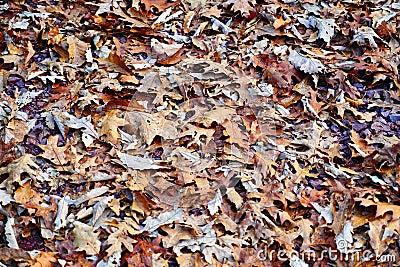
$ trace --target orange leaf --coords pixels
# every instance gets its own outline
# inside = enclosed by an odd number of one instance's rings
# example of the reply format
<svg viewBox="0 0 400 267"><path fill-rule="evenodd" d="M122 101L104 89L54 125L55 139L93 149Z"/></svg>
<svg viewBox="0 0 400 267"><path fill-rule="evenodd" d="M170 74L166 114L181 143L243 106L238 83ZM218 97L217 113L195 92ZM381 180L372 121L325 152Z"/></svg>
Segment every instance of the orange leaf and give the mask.
<svg viewBox="0 0 400 267"><path fill-rule="evenodd" d="M147 11L153 6L159 10L157 11L165 11L167 8L178 5L180 2L180 0L171 3L170 4L168 0L141 0L141 4L142 2L144 4Z"/></svg>
<svg viewBox="0 0 400 267"><path fill-rule="evenodd" d="M376 206L377 208L376 213L376 217L378 217L382 216L386 213L388 212L392 212L393 216L392 215L392 220L399 220L400 218L400 206L383 202L375 202L371 200L367 199L357 198L355 200L361 201L361 205L367 207L372 206Z"/></svg>
<svg viewBox="0 0 400 267"><path fill-rule="evenodd" d="M105 64L110 66L108 67L112 67L116 70L115 71L131 74L133 73L125 63L123 59L115 53L114 52L110 53L108 57L103 59L103 58L96 59L102 63L107 63Z"/></svg>
<svg viewBox="0 0 400 267"><path fill-rule="evenodd" d="M36 191L32 190L30 182L26 182L26 183L17 189L14 195L14 198L17 203L24 204L28 203L32 198L34 196L35 192Z"/></svg>
<svg viewBox="0 0 400 267"><path fill-rule="evenodd" d="M55 265L53 264L57 262L57 259L54 257L52 252L41 252L39 257L36 259L36 263L32 266L35 267L52 267Z"/></svg>

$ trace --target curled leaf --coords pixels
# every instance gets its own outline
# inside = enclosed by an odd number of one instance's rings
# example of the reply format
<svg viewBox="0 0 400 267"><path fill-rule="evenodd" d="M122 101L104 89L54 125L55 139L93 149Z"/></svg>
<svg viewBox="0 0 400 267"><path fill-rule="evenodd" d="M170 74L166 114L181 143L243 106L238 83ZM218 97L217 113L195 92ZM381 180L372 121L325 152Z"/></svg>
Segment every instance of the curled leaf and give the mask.
<svg viewBox="0 0 400 267"><path fill-rule="evenodd" d="M298 69L306 73L311 74L322 72L326 69L325 68L323 64L322 64L320 60L304 56L300 54L296 51L292 50L289 55L288 59L290 63Z"/></svg>

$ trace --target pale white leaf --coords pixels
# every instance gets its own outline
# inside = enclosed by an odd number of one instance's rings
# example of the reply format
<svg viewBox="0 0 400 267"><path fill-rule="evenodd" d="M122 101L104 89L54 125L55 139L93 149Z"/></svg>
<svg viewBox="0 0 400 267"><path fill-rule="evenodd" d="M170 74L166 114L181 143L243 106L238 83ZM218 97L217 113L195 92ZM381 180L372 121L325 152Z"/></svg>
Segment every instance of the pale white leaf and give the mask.
<svg viewBox="0 0 400 267"><path fill-rule="evenodd" d="M169 224L181 218L182 216L182 209L178 208L171 211L160 214L157 218L152 218L150 217L146 219L143 223L145 225L141 232L147 231L148 232L152 232L156 230L158 228L163 225Z"/></svg>
<svg viewBox="0 0 400 267"><path fill-rule="evenodd" d="M308 28L317 28L318 30L318 34L317 38L323 39L326 43L330 43L330 41L334 34L334 31L337 26L334 19L323 19L317 18L311 15L308 19L298 18L299 22L301 23Z"/></svg>
<svg viewBox="0 0 400 267"><path fill-rule="evenodd" d="M337 235L335 240L337 249L342 253L348 253L352 243L353 243L353 237L352 232L353 234L353 228L350 220L347 220L344 225L342 231Z"/></svg>
<svg viewBox="0 0 400 267"><path fill-rule="evenodd" d="M343 228L342 232L344 237L347 242L352 243L353 243L353 237L352 232L353 234L353 228L350 220L347 220L344 225Z"/></svg>
<svg viewBox="0 0 400 267"><path fill-rule="evenodd" d="M107 260L102 260L95 266L98 267L119 267L121 262L121 255L122 251L116 251L116 252L109 256Z"/></svg>
<svg viewBox="0 0 400 267"><path fill-rule="evenodd" d="M110 189L106 186L101 186L103 187L98 187L93 189L90 191L85 195L77 199L75 203L73 204L78 205L86 201L99 196L107 192Z"/></svg>
<svg viewBox="0 0 400 267"><path fill-rule="evenodd" d="M82 140L87 148L90 144L92 144L95 139L99 138L99 136L91 122L91 116L84 117L80 118L80 119L66 112L62 112L63 116L67 118L68 120L64 119L63 123L69 127L75 129L81 129L82 133Z"/></svg>
<svg viewBox="0 0 400 267"><path fill-rule="evenodd" d="M102 215L107 207L108 203L114 198L113 196L109 196L103 198L98 202L94 205L93 210L93 215L91 220L89 224L90 225L94 226L98 220Z"/></svg>
<svg viewBox="0 0 400 267"><path fill-rule="evenodd" d="M292 50L289 55L288 59L291 64L300 70L306 73L312 74L321 72L325 70L325 68L321 61L317 59L307 57L300 54L296 51Z"/></svg>
<svg viewBox="0 0 400 267"><path fill-rule="evenodd" d="M325 220L327 224L331 224L333 221L333 215L331 210L329 206L323 207L321 206L317 203L311 203L314 208L320 213L320 219L322 216Z"/></svg>
<svg viewBox="0 0 400 267"><path fill-rule="evenodd" d="M31 101L43 92L44 91L33 92L29 92L29 91L24 93L17 98L15 102L20 108L31 102Z"/></svg>
<svg viewBox="0 0 400 267"><path fill-rule="evenodd" d="M29 20L27 19L22 19L24 20L14 22L12 25L12 28L15 29L21 29L26 30L28 28L29 24Z"/></svg>
<svg viewBox="0 0 400 267"><path fill-rule="evenodd" d="M140 170L153 169L157 169L162 168L164 167L154 164L154 161L150 158L146 158L137 156L133 156L128 154L117 151L117 154L120 159L124 165L132 169Z"/></svg>
<svg viewBox="0 0 400 267"><path fill-rule="evenodd" d="M0 208L3 205L9 205L12 200L12 196L5 191L4 190L0 190Z"/></svg>
<svg viewBox="0 0 400 267"><path fill-rule="evenodd" d="M102 46L93 52L100 58L107 58L109 55L111 51L108 47L104 46Z"/></svg>
<svg viewBox="0 0 400 267"><path fill-rule="evenodd" d="M289 263L290 265L290 267L308 267L308 263L307 265L304 260L298 257L297 255L293 254L291 258Z"/></svg>
<svg viewBox="0 0 400 267"><path fill-rule="evenodd" d="M151 46L154 51L158 54L165 54L168 56L172 56L178 52L183 46L183 44L165 44L158 41L158 40L154 38L152 39L151 40Z"/></svg>
<svg viewBox="0 0 400 267"><path fill-rule="evenodd" d="M67 225L67 221L66 217L68 213L68 202L64 199L66 198L62 198L58 203L58 208L56 218L54 222L54 231L56 231Z"/></svg>
<svg viewBox="0 0 400 267"><path fill-rule="evenodd" d="M23 12L17 15L20 17L27 18L31 18L33 20L37 18L43 19L43 20L48 18L51 13L45 12L43 12L43 11L39 13L40 12L35 12L35 13L27 11L23 11Z"/></svg>
<svg viewBox="0 0 400 267"><path fill-rule="evenodd" d="M203 248L206 246L204 245L210 246L216 243L216 239L217 240L215 231L211 229L211 230L206 233L207 234L196 239L191 239L181 240L178 244L174 246L173 250L178 256L182 254L181 250L184 248L190 249L192 252L199 251Z"/></svg>
<svg viewBox="0 0 400 267"><path fill-rule="evenodd" d="M52 81L50 82L55 83L57 78L57 80L61 80L63 81L65 80L64 76L58 75L47 75L45 76L41 76L39 77L45 84L47 80Z"/></svg>
<svg viewBox="0 0 400 267"><path fill-rule="evenodd" d="M225 24L223 23L219 20L213 17L211 19L212 24L213 23L212 27L214 28L212 29L217 29L221 30L224 34L228 34L233 32L233 30Z"/></svg>
<svg viewBox="0 0 400 267"><path fill-rule="evenodd" d="M203 249L202 252L204 255L205 259L208 263L212 264L212 255L214 255L217 260L222 263L223 262L225 262L227 258L228 259L233 260L232 254L232 250L231 249L227 247L223 247L219 245L215 244L211 245L213 246L208 246Z"/></svg>
<svg viewBox="0 0 400 267"><path fill-rule="evenodd" d="M358 29L351 42L352 43L356 43L359 45L364 45L368 44L366 43L366 39L371 47L372 48L377 49L378 47L377 42L376 44L375 39L382 40L374 31L372 28L365 26L363 26Z"/></svg>
<svg viewBox="0 0 400 267"><path fill-rule="evenodd" d="M222 196L220 190L221 189L217 189L217 191L215 197L209 202L208 203L208 208L210 212L211 215L214 215L218 210L221 207L222 203Z"/></svg>
<svg viewBox="0 0 400 267"><path fill-rule="evenodd" d="M15 232L13 228L14 224L15 224L14 219L15 218L7 218L7 221L5 227L5 234L9 249L10 248L20 249L18 243L16 239Z"/></svg>
<svg viewBox="0 0 400 267"><path fill-rule="evenodd" d="M223 242L224 244L230 248L233 248L233 244L239 247L243 246L241 245L246 245L246 246L250 245L249 243L242 239L231 237L233 236L223 236L219 237L219 240Z"/></svg>

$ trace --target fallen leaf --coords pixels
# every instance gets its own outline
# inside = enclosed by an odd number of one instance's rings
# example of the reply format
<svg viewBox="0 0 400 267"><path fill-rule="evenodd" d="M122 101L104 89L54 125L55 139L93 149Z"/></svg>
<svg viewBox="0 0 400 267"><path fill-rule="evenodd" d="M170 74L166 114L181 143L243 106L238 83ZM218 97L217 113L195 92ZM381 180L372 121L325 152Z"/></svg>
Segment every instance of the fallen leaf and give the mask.
<svg viewBox="0 0 400 267"><path fill-rule="evenodd" d="M218 210L221 207L222 203L222 197L221 193L219 189L218 188L214 198L209 202L208 203L207 205L211 215L214 215Z"/></svg>
<svg viewBox="0 0 400 267"><path fill-rule="evenodd" d="M137 170L156 169L165 168L162 166L154 164L154 161L150 158L141 157L137 156L133 156L128 154L117 151L117 154L123 164L129 168Z"/></svg>
<svg viewBox="0 0 400 267"><path fill-rule="evenodd" d="M311 16L306 19L299 18L299 21L308 28L312 27L318 29L318 33L317 38L319 38L323 39L326 43L330 43L331 39L334 35L334 31L337 26L334 19L323 19L317 18L313 16Z"/></svg>
<svg viewBox="0 0 400 267"><path fill-rule="evenodd" d="M14 249L19 249L19 246L17 241L15 232L14 228L15 224L15 219L13 218L7 218L7 221L4 228L6 240L8 244L8 247Z"/></svg>
<svg viewBox="0 0 400 267"><path fill-rule="evenodd" d="M39 167L32 159L32 155L28 154L24 154L23 156L15 160L6 166L0 168L0 174L8 173L9 177L0 184L1 187L7 187L7 192L11 193L14 186L11 184L14 182L21 183L21 176L24 172L32 177L36 177Z"/></svg>
<svg viewBox="0 0 400 267"><path fill-rule="evenodd" d="M376 217L384 216L387 212L391 212L392 214L392 221L396 221L400 219L400 206L383 202L375 202L371 200L362 198L357 198L354 200L361 201L361 206L367 207L372 206L376 206Z"/></svg>
<svg viewBox="0 0 400 267"><path fill-rule="evenodd" d="M68 146L60 147L58 145L58 141L59 137L57 136L49 136L48 140L46 145L39 145L39 146L44 152L39 155L47 159L48 159L56 165L60 165L62 166L66 164L68 162L66 153L65 153L68 148Z"/></svg>
<svg viewBox="0 0 400 267"><path fill-rule="evenodd" d="M233 2L232 10L234 10L236 12L240 12L242 16L248 17L253 9L253 7L249 4L255 5L255 1L249 0L230 0L226 2L226 6L228 4L232 4Z"/></svg>
<svg viewBox="0 0 400 267"><path fill-rule="evenodd" d="M112 144L117 145L117 142L120 137L120 135L118 131L118 127L123 126L124 126L126 122L124 118L121 118L117 115L119 115L119 111L117 110L110 110L112 111L108 112L106 116L101 123L101 128L99 132L99 136L106 135L106 141L111 143Z"/></svg>
<svg viewBox="0 0 400 267"><path fill-rule="evenodd" d="M159 228L160 226L172 223L173 222L180 219L182 216L182 209L178 208L168 212L162 213L156 218L153 218L149 217L143 222L144 226L141 230L141 232L152 232Z"/></svg>
<svg viewBox="0 0 400 267"><path fill-rule="evenodd" d="M39 257L35 259L36 261L36 263L31 267L52 267L57 263L57 259L54 257L54 253L52 252L40 252Z"/></svg>
<svg viewBox="0 0 400 267"><path fill-rule="evenodd" d="M175 2L170 2L166 0L140 0L141 3L145 5L146 10L151 10L149 9L153 6L159 10L157 11L165 11L167 8L178 5L180 2L180 0L174 1Z"/></svg>
<svg viewBox="0 0 400 267"><path fill-rule="evenodd" d="M35 49L34 51L33 46L31 42L29 40L28 43L28 53L25 59L25 64L27 64L31 59L34 55L35 53Z"/></svg>
<svg viewBox="0 0 400 267"><path fill-rule="evenodd" d="M74 238L73 244L77 249L77 251L84 251L89 255L95 255L99 253L100 251L101 243L99 239L98 240L99 232L95 232L93 227L78 221L74 221L74 228L72 231Z"/></svg>
<svg viewBox="0 0 400 267"><path fill-rule="evenodd" d="M17 203L21 204L25 204L29 202L33 197L36 191L32 190L30 182L27 182L24 184L15 191L14 198Z"/></svg>
<svg viewBox="0 0 400 267"><path fill-rule="evenodd" d="M320 60L304 56L300 54L296 51L292 50L289 55L288 59L293 66L306 73L312 74L322 72L326 69L325 68L323 64L322 64Z"/></svg>

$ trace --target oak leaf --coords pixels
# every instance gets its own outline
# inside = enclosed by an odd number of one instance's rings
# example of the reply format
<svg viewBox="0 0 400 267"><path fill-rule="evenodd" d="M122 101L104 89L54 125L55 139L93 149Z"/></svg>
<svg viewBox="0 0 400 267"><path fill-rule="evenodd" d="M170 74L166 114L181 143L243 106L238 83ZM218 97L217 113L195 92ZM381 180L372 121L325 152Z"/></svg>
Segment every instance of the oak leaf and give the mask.
<svg viewBox="0 0 400 267"><path fill-rule="evenodd" d="M250 4L250 3L254 5L256 1L252 0L230 0L225 4L232 4L233 2L232 10L236 12L240 12L242 16L248 17L253 9L253 8Z"/></svg>
<svg viewBox="0 0 400 267"><path fill-rule="evenodd" d="M72 232L74 237L73 245L77 248L77 251L86 251L87 256L88 255L95 255L99 253L100 251L101 242L99 239L99 232L96 233L94 230L94 227L90 226L78 221L74 222L75 226Z"/></svg>
<svg viewBox="0 0 400 267"><path fill-rule="evenodd" d="M228 198L235 206L237 210L239 210L243 203L243 199L240 195L235 189L236 188L228 188L226 193Z"/></svg>
<svg viewBox="0 0 400 267"><path fill-rule="evenodd" d="M33 197L35 193L35 192L32 188L30 182L26 182L25 184L21 186L15 191L14 198L16 202L16 203L25 204L29 202Z"/></svg>
<svg viewBox="0 0 400 267"><path fill-rule="evenodd" d="M36 177L39 167L32 159L32 155L28 154L24 154L23 156L15 160L6 166L0 168L0 174L3 174L8 173L9 177L0 184L0 187L5 187L7 188L7 192L12 192L13 187L12 183L14 182L21 183L21 176L24 172L28 174L32 177Z"/></svg>
<svg viewBox="0 0 400 267"><path fill-rule="evenodd" d="M382 239L382 231L387 227L389 219L389 215L387 213L386 216L384 216L375 220L369 222L369 226L368 235L370 238L370 242L371 246L374 250L378 258L388 247L388 245Z"/></svg>
<svg viewBox="0 0 400 267"><path fill-rule="evenodd" d="M86 51L90 48L90 44L84 42L78 39L77 37L73 36L68 36L67 39L68 47L68 51L70 63L79 66L85 63L86 60L85 55Z"/></svg>
<svg viewBox="0 0 400 267"><path fill-rule="evenodd" d="M254 66L263 68L264 72L268 79L268 83L273 86L287 89L292 87L294 82L297 80L301 80L301 73L290 63L285 61L281 62L277 62L273 59L271 59L268 55L264 54L260 54L253 58Z"/></svg>
<svg viewBox="0 0 400 267"><path fill-rule="evenodd" d="M126 185L130 190L135 191L141 191L145 189L148 185L149 183L146 176L143 172L133 172L132 175L129 176L129 180L126 183Z"/></svg>
<svg viewBox="0 0 400 267"><path fill-rule="evenodd" d="M229 136L229 139L228 139L231 144L236 144L246 149L249 147L249 139L250 139L247 133L240 128L239 127L238 123L233 121L227 120L229 121L226 121L222 124L225 128L224 132Z"/></svg>
<svg viewBox="0 0 400 267"><path fill-rule="evenodd" d="M29 263L29 264L33 264L34 260L33 261L32 257L28 252L21 249L11 248L5 247L1 247L0 250L0 260L5 261L9 261L7 260L14 259L23 260Z"/></svg>
<svg viewBox="0 0 400 267"><path fill-rule="evenodd" d="M165 139L174 139L178 136L177 123L174 121L163 118L167 115L162 112L159 112L155 114L150 114L140 112L128 113L126 119L127 117L127 123L131 125L136 125L134 130L137 137L141 136L146 143L146 144L150 145L154 139L157 135L162 137ZM129 133L132 134L132 132Z"/></svg>
<svg viewBox="0 0 400 267"><path fill-rule="evenodd" d="M331 39L334 35L334 31L337 26L334 19L323 19L317 18L313 16L311 16L307 19L305 19L299 18L299 21L308 28L312 27L313 28L317 28L318 30L318 35L316 36L315 41L316 38L320 38L324 40L325 42L329 44Z"/></svg>
<svg viewBox="0 0 400 267"><path fill-rule="evenodd" d="M15 224L15 218L12 218L8 217L6 223L4 227L4 232L5 238L7 242L9 248L11 248L20 249L17 240L16 235L16 231L14 230Z"/></svg>
<svg viewBox="0 0 400 267"><path fill-rule="evenodd" d="M121 251L122 249L122 244L127 248L129 252L133 252L133 244L137 242L137 241L130 237L129 234L133 235L135 234L139 234L139 231L132 227L133 220L129 218L125 220L125 221L117 223L112 223L112 225L116 227L113 231L108 237L106 243L111 245L106 251L109 256Z"/></svg>
<svg viewBox="0 0 400 267"><path fill-rule="evenodd" d="M41 251L39 257L35 259L36 261L36 263L31 267L52 267L57 263L57 259L54 257L54 253L52 252L45 252Z"/></svg>
<svg viewBox="0 0 400 267"><path fill-rule="evenodd" d="M68 203L65 197L63 197L58 203L57 213L56 217L54 221L54 231L56 231L67 225L67 217L66 219L68 212Z"/></svg>
<svg viewBox="0 0 400 267"><path fill-rule="evenodd" d="M232 250L231 249L227 247L223 247L217 244L213 244L210 246L206 246L202 251L202 252L204 255L206 261L210 264L214 263L213 262L212 259L212 255L214 255L216 259L220 262L223 262L227 260L233 261L232 252Z"/></svg>
<svg viewBox="0 0 400 267"><path fill-rule="evenodd" d="M82 140L86 147L90 146L99 136L91 122L91 116L86 117L78 118L66 112L64 112L61 114L65 117L63 123L67 125L69 127L75 129L81 129L82 133Z"/></svg>
<svg viewBox="0 0 400 267"><path fill-rule="evenodd" d="M160 42L156 39L152 39L151 42L151 46L154 52L159 55L164 55L170 57L177 53L183 46L183 44L165 44Z"/></svg>
<svg viewBox="0 0 400 267"><path fill-rule="evenodd" d="M97 60L101 63L106 64L109 68L114 70L114 71L128 74L132 74L132 73L131 69L127 66L125 62L120 56L113 52L110 52L106 58L98 58Z"/></svg>
<svg viewBox="0 0 400 267"><path fill-rule="evenodd" d="M388 212L392 212L392 221L396 221L400 219L400 206L383 202L375 202L371 200L367 199L359 198L354 199L360 201L361 201L361 205L365 207L374 206L376 206L376 217L379 217L384 215Z"/></svg>
<svg viewBox="0 0 400 267"><path fill-rule="evenodd" d="M106 141L109 142L114 145L117 145L117 142L120 137L120 135L118 131L118 127L120 126L124 126L126 121L118 116L119 112L118 110L110 110L112 111L108 112L101 124L101 128L99 132L99 136L106 135Z"/></svg>
<svg viewBox="0 0 400 267"><path fill-rule="evenodd" d="M38 145L44 152L39 155L49 160L56 165L64 165L68 162L67 157L65 153L68 147L67 146L63 147L59 147L58 144L58 136L49 136L48 140L46 145Z"/></svg>
<svg viewBox="0 0 400 267"><path fill-rule="evenodd" d="M382 40L375 32L373 29L367 26L363 26L359 28L358 27L356 34L355 34L351 43L356 43L359 45L367 45L366 40L368 40L368 43L371 48L376 49L378 48L378 46L374 39Z"/></svg>

